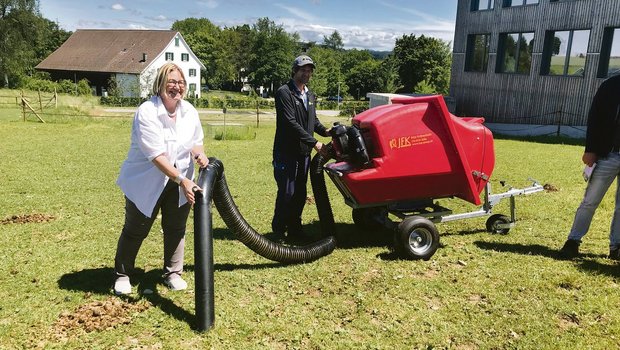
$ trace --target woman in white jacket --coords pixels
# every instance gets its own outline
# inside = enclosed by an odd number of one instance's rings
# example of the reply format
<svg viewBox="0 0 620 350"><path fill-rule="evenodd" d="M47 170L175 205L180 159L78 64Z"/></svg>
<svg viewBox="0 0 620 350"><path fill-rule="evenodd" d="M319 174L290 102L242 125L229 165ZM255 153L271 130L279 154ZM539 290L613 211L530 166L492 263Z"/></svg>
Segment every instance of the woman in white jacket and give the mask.
<svg viewBox="0 0 620 350"><path fill-rule="evenodd" d="M118 242L115 260L115 275L114 292L118 295L131 293L130 275L133 271L136 257L143 241L147 236L160 209L162 217L161 221L164 239L164 259L163 274L164 282L171 290L182 290L187 288L187 284L182 278L186 222L191 208L195 201L194 192L202 190L192 181L195 161L200 167L206 167L209 162L203 147L203 131L197 111L189 102L183 100L186 90L186 81L182 71L175 63L166 63L159 70L153 84L154 97L140 105L134 117L131 136L131 145L126 159L122 165L117 182L125 196L125 222Z"/></svg>

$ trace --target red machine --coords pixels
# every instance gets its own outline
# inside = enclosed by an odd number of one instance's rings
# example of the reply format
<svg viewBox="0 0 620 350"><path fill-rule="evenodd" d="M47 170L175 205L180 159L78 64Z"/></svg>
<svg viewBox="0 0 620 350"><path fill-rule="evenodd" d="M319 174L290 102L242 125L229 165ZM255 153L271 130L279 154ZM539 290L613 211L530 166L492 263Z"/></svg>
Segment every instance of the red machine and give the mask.
<svg viewBox="0 0 620 350"><path fill-rule="evenodd" d="M338 161L324 165L325 169L344 197L347 204L353 208L353 219L356 224L364 228L375 228L380 225L396 228L395 248L406 257L428 259L434 254L439 244L439 236L434 223L491 214L492 207L502 198L511 197L511 218L497 214L491 216L487 222L487 230L505 234L515 224L514 196L541 191L543 187L535 182L532 186L524 189L512 189L502 194L490 195L490 186L488 182L494 167L493 135L483 124L484 118L459 118L449 113L442 96L423 97L405 97L392 100L392 104L375 107L357 115L352 121L353 126L347 127L336 123L331 130L332 144ZM485 190L483 209L471 213L455 214L435 203L434 199L456 197L477 205L481 204L480 194ZM403 219L396 227L388 218L388 213Z"/></svg>

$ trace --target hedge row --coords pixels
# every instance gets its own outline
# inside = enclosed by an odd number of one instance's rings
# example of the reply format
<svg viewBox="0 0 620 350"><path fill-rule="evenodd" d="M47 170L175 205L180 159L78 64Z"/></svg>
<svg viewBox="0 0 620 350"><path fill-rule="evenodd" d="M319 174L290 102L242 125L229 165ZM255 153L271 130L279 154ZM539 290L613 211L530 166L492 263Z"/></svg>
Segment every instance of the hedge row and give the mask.
<svg viewBox="0 0 620 350"><path fill-rule="evenodd" d="M21 78L20 84L20 88L27 90L54 93L54 92L75 95L91 95L92 93L88 80L84 79L80 80L77 84L70 80L60 80L56 82L44 79L40 79L33 77L26 77Z"/></svg>
<svg viewBox="0 0 620 350"><path fill-rule="evenodd" d="M201 98L187 98L188 101L197 108L227 109L256 109L258 104L258 109L275 109L275 104L274 100L260 99L243 99L212 97ZM343 101L338 108L336 101L317 101L317 109L322 110L333 110L340 109L340 115L347 116L352 116L368 109L368 102L360 101ZM142 98L118 97L101 97L101 105L125 107L129 106L136 107L146 100Z"/></svg>

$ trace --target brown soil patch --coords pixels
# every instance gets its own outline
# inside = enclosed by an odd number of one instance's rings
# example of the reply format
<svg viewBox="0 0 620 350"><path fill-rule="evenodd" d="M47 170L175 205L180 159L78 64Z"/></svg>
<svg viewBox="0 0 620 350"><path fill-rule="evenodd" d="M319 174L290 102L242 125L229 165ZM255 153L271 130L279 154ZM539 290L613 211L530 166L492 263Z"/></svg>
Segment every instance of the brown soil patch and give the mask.
<svg viewBox="0 0 620 350"><path fill-rule="evenodd" d="M140 301L132 303L113 297L111 297L103 301L93 301L80 306L74 312L63 312L59 317L54 326L55 334L59 337L64 338L71 330L82 330L87 332L100 331L116 327L117 325L130 323L133 316L149 308L150 304L145 301Z"/></svg>
<svg viewBox="0 0 620 350"><path fill-rule="evenodd" d="M51 215L35 213L33 214L14 215L1 220L0 223L4 225L13 223L17 224L32 223L38 223L51 221L55 219L55 217Z"/></svg>
<svg viewBox="0 0 620 350"><path fill-rule="evenodd" d="M543 185L544 190L546 190L548 192L557 192L558 190L558 188L552 184L548 184L548 183Z"/></svg>

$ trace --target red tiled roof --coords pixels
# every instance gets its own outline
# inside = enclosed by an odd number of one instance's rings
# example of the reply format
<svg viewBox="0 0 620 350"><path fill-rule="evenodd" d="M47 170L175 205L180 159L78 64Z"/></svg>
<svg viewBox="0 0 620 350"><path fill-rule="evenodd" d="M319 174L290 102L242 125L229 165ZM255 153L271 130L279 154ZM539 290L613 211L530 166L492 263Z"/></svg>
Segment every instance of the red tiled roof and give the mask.
<svg viewBox="0 0 620 350"><path fill-rule="evenodd" d="M78 29L55 51L34 68L42 70L58 70L139 74L158 56L175 37L178 31L164 30L112 30L90 29ZM143 54L148 58L143 62Z"/></svg>

